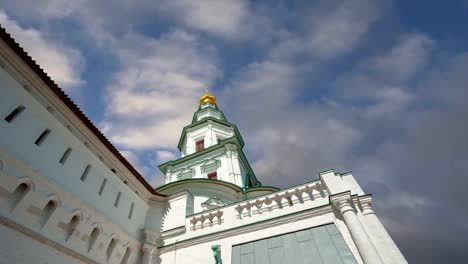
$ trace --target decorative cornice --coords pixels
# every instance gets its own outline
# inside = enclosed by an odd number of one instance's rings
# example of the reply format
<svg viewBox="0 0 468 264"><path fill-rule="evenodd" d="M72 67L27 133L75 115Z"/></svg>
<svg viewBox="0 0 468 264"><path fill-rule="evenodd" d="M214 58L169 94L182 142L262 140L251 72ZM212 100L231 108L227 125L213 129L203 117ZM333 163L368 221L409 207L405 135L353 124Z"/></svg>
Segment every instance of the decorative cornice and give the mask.
<svg viewBox="0 0 468 264"><path fill-rule="evenodd" d="M161 233L161 237L162 239L166 239L183 234L187 231L186 230L185 226L181 226L179 227L178 227L164 231Z"/></svg>

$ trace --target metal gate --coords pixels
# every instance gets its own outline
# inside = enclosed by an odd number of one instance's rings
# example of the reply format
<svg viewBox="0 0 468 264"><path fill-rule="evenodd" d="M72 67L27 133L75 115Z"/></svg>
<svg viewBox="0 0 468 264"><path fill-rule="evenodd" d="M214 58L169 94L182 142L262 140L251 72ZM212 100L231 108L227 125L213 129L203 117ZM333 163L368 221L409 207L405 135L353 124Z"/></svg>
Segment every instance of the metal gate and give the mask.
<svg viewBox="0 0 468 264"><path fill-rule="evenodd" d="M354 257L350 251L343 238L334 224L326 225L273 237L239 245L233 246L232 251L232 264L353 264L357 263Z"/></svg>

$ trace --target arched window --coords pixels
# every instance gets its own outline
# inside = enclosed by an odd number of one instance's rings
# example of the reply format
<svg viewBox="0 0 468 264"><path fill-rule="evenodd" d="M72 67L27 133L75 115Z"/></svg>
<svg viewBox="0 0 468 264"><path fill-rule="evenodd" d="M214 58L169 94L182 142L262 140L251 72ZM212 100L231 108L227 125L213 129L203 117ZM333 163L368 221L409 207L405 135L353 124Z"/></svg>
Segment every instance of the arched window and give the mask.
<svg viewBox="0 0 468 264"><path fill-rule="evenodd" d="M53 200L50 200L45 206L42 210L40 220L41 218L41 227L45 225L50 218L54 211L56 210L57 206L57 202Z"/></svg>
<svg viewBox="0 0 468 264"><path fill-rule="evenodd" d="M3 119L9 123L11 123L14 119L18 117L20 113L22 113L25 109L25 108L22 104L15 109L7 116Z"/></svg>
<svg viewBox="0 0 468 264"><path fill-rule="evenodd" d="M22 183L18 185L12 194L12 198L11 209L12 211L17 205L26 195L29 192L30 188L29 184L23 183Z"/></svg>
<svg viewBox="0 0 468 264"><path fill-rule="evenodd" d="M111 256L112 256L112 254L117 244L117 240L114 238L112 238L109 244L106 252L107 256L107 260L109 261Z"/></svg>
<svg viewBox="0 0 468 264"><path fill-rule="evenodd" d="M127 264L128 261L131 253L131 248L129 247L127 247L121 262L121 264Z"/></svg>
<svg viewBox="0 0 468 264"><path fill-rule="evenodd" d="M79 215L74 215L71 219L69 223L68 222L67 231L67 240L69 240L73 234L73 233L77 227L79 223L80 219Z"/></svg>
<svg viewBox="0 0 468 264"><path fill-rule="evenodd" d="M98 227L94 227L91 232L89 239L89 243L88 252L90 252L94 246L100 234L100 229Z"/></svg>

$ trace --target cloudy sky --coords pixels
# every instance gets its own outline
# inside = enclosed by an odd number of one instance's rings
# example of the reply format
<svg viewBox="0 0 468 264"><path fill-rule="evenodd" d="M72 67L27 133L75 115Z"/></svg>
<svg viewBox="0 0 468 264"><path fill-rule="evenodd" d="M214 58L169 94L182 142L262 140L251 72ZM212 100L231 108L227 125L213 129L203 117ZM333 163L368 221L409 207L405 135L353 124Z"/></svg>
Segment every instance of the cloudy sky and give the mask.
<svg viewBox="0 0 468 264"><path fill-rule="evenodd" d="M468 53L468 1L325 0L321 1L199 1L109 0L103 1L29 0L0 0L0 22L74 100L91 119L155 187L163 182L156 165L179 156L176 146L182 127L190 122L206 84L216 96L229 121L237 124L246 142L245 151L259 179L266 185L285 187L316 179L319 172L332 168L340 172L351 171L366 190L374 195L376 211L411 263L468 263Z"/></svg>

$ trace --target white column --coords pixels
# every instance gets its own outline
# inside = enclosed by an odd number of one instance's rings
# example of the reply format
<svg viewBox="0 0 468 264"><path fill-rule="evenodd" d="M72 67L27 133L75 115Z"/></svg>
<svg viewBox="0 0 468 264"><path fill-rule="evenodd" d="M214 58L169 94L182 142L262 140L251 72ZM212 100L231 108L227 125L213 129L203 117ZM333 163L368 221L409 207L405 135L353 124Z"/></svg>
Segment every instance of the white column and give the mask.
<svg viewBox="0 0 468 264"><path fill-rule="evenodd" d="M358 250L361 257L365 264L376 264L383 263L375 247L364 229L357 216L354 208L351 203L351 196L349 190L348 192L337 194L330 196L330 201L339 211L342 216L345 223Z"/></svg>
<svg viewBox="0 0 468 264"><path fill-rule="evenodd" d="M235 180L235 176L233 167L232 156L232 149L231 144L227 144L225 145L226 151L226 156L228 165L229 181L234 184L236 184Z"/></svg>
<svg viewBox="0 0 468 264"><path fill-rule="evenodd" d="M242 184L242 178L240 170L240 165L238 155L239 155L237 150L234 149L232 152L232 160L234 172L235 181L237 185L242 186L246 184Z"/></svg>
<svg viewBox="0 0 468 264"><path fill-rule="evenodd" d="M142 249L143 251L143 259L142 263L145 264L152 264L153 262L153 257L157 249L156 245L144 244Z"/></svg>
<svg viewBox="0 0 468 264"><path fill-rule="evenodd" d="M145 238L145 245L144 243L142 247L143 255L143 264L152 264L154 255L157 253L157 244L159 240L160 236L160 233L154 230L148 228L144 228L143 231Z"/></svg>
<svg viewBox="0 0 468 264"><path fill-rule="evenodd" d="M165 182L166 184L171 182L176 180L172 180L172 166L168 166L167 171L166 169Z"/></svg>
<svg viewBox="0 0 468 264"><path fill-rule="evenodd" d="M372 196L367 195L359 197L359 201L362 211L363 217L364 215L365 228L367 231L376 248L383 260L387 263L408 263L401 252L388 233L385 228L376 215L372 207Z"/></svg>

